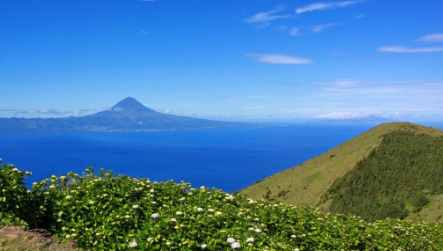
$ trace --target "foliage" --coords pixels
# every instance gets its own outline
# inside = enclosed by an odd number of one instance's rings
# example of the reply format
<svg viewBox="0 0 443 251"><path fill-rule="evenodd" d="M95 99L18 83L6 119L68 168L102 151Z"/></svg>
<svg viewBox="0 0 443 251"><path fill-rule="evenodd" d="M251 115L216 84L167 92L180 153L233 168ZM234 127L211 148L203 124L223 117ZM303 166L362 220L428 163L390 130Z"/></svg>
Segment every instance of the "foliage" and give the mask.
<svg viewBox="0 0 443 251"><path fill-rule="evenodd" d="M34 184L30 199L39 201L34 208L39 208L43 214L37 213L39 219L44 219L56 237L74 241L82 248L92 250L227 250L235 249L248 250L411 250L442 250L443 240L439 235L443 230L443 224L415 224L401 220L386 220L369 223L358 217L344 214L324 214L310 207L298 207L260 200L256 201L240 196L235 197L220 190L201 187L197 189L185 182L177 183L170 181L161 183L121 175L114 178L113 173L101 170L97 176L90 167L81 175L71 173L58 177L54 176Z"/></svg>
<svg viewBox="0 0 443 251"><path fill-rule="evenodd" d="M365 158L357 163L356 167L332 185L328 192L328 197L334 197L331 207L331 212L349 213L358 215L370 221L387 218L405 218L411 213L418 212L430 202L427 195L442 194L443 190L442 180L443 174L443 137L435 137L403 131L394 131L384 136L381 144Z"/></svg>
<svg viewBox="0 0 443 251"><path fill-rule="evenodd" d="M0 158L0 227L7 225L14 225L27 227L27 222L30 220L27 216L29 215L30 193L24 186L24 181L26 176L32 174L29 172L24 172L19 170L10 164L2 165L2 161Z"/></svg>
<svg viewBox="0 0 443 251"><path fill-rule="evenodd" d="M433 136L442 136L443 132L436 128L422 126L409 123L386 123L375 127L340 145L322 154L299 165L268 177L240 191L241 194L250 198L255 199L267 198L287 204L316 206L320 203L320 199L333 183L355 167L358 161L361 161L365 157L380 144L382 137L392 131L406 131ZM280 190L289 191L285 196L277 197Z"/></svg>

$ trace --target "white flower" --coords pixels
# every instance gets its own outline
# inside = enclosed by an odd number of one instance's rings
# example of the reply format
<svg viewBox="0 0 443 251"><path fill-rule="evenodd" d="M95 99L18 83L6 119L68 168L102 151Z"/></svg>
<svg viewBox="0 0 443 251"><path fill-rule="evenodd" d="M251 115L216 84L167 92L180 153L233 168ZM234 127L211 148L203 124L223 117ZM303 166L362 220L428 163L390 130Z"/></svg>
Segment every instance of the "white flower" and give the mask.
<svg viewBox="0 0 443 251"><path fill-rule="evenodd" d="M231 237L230 236L227 240L228 243L233 243L237 241L233 238Z"/></svg>
<svg viewBox="0 0 443 251"><path fill-rule="evenodd" d="M171 218L170 222L171 221L172 222L176 222L177 220L175 218Z"/></svg>
<svg viewBox="0 0 443 251"><path fill-rule="evenodd" d="M61 176L60 179L64 180L65 178L66 180L66 176Z"/></svg>
<svg viewBox="0 0 443 251"><path fill-rule="evenodd" d="M154 193L156 191L154 189L150 189L150 193Z"/></svg>
<svg viewBox="0 0 443 251"><path fill-rule="evenodd" d="M155 213L151 215L151 218L155 218L153 219L158 218L159 218L159 214L157 213Z"/></svg>
<svg viewBox="0 0 443 251"><path fill-rule="evenodd" d="M199 212L203 212L205 210L202 208L197 208L198 213Z"/></svg>
<svg viewBox="0 0 443 251"><path fill-rule="evenodd" d="M231 244L231 248L236 249L240 249L241 247L240 243L236 242L235 242Z"/></svg>
<svg viewBox="0 0 443 251"><path fill-rule="evenodd" d="M295 248L294 251L300 251L300 249L299 248Z"/></svg>
<svg viewBox="0 0 443 251"><path fill-rule="evenodd" d="M51 189L55 189L55 186L54 185L50 185L49 188Z"/></svg>
<svg viewBox="0 0 443 251"><path fill-rule="evenodd" d="M248 238L246 241L247 243L251 243L254 242L254 238L250 237L252 238Z"/></svg>
<svg viewBox="0 0 443 251"><path fill-rule="evenodd" d="M152 237L148 237L150 238L147 238L147 242L149 242L154 239Z"/></svg>
<svg viewBox="0 0 443 251"><path fill-rule="evenodd" d="M296 238L296 235L291 235L291 238Z"/></svg>
<svg viewBox="0 0 443 251"><path fill-rule="evenodd" d="M133 205L132 208L135 209L139 208L139 205Z"/></svg>
<svg viewBox="0 0 443 251"><path fill-rule="evenodd" d="M217 211L215 214L218 215L222 215L222 212Z"/></svg>
<svg viewBox="0 0 443 251"><path fill-rule="evenodd" d="M130 243L129 247L132 248L136 248L138 245L138 243L134 241Z"/></svg>
<svg viewBox="0 0 443 251"><path fill-rule="evenodd" d="M202 249L206 249L207 245L208 244L202 244L201 247Z"/></svg>
<svg viewBox="0 0 443 251"><path fill-rule="evenodd" d="M70 195L66 196L67 201L68 200L72 198L72 196L68 196Z"/></svg>
<svg viewBox="0 0 443 251"><path fill-rule="evenodd" d="M201 190L205 190L205 186L201 186L200 188Z"/></svg>
<svg viewBox="0 0 443 251"><path fill-rule="evenodd" d="M214 212L214 209L210 208L209 210L208 208L208 212Z"/></svg>
<svg viewBox="0 0 443 251"><path fill-rule="evenodd" d="M260 229L256 228L254 231L257 233L261 233L262 231Z"/></svg>
<svg viewBox="0 0 443 251"><path fill-rule="evenodd" d="M128 219L131 217L128 215L123 216Z"/></svg>
<svg viewBox="0 0 443 251"><path fill-rule="evenodd" d="M183 215L184 214L180 211L178 211L177 210L176 215L181 216L179 215Z"/></svg>

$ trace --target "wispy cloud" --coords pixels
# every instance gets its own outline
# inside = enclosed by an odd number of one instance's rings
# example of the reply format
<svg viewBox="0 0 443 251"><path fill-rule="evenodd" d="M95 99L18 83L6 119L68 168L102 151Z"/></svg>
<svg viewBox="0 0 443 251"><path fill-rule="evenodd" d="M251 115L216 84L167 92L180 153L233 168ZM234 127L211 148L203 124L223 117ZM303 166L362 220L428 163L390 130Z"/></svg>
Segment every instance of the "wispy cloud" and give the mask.
<svg viewBox="0 0 443 251"><path fill-rule="evenodd" d="M377 50L383 52L402 53L421 53L438 52L443 51L443 46L435 47L426 47L414 48L403 46L385 46L377 48Z"/></svg>
<svg viewBox="0 0 443 251"><path fill-rule="evenodd" d="M361 14L354 17L356 19L360 19L366 16L365 14Z"/></svg>
<svg viewBox="0 0 443 251"><path fill-rule="evenodd" d="M300 14L306 12L331 9L347 7L347 6L351 5L366 2L364 1L341 1L343 2L327 3L321 3L323 2L313 3L312 4L299 8L297 8L295 12L298 14Z"/></svg>
<svg viewBox="0 0 443 251"><path fill-rule="evenodd" d="M292 36L296 36L300 35L299 30L299 28L295 27L291 28L289 31L289 35Z"/></svg>
<svg viewBox="0 0 443 251"><path fill-rule="evenodd" d="M262 106L249 106L251 107L246 107L243 109L248 110L262 110L265 108Z"/></svg>
<svg viewBox="0 0 443 251"><path fill-rule="evenodd" d="M195 117L198 115L196 113L192 112L187 112L183 114L183 116L190 117Z"/></svg>
<svg viewBox="0 0 443 251"><path fill-rule="evenodd" d="M406 46L383 46L378 48L377 49L377 50L382 52L403 53L423 53L438 52L443 51L443 46L423 47L419 47L415 48ZM443 34L441 33L436 33L419 38L418 41L431 42L443 42Z"/></svg>
<svg viewBox="0 0 443 251"><path fill-rule="evenodd" d="M53 109L32 110L15 110L15 114L16 116L23 115L27 115L36 116L41 115L52 116L80 116L86 114L90 114L94 112L98 112L103 111L108 109L101 108L99 109L84 109L72 111L61 110Z"/></svg>
<svg viewBox="0 0 443 251"><path fill-rule="evenodd" d="M309 64L313 62L311 59L308 59L294 56L278 54L247 54L246 56L253 58L256 61L261 63L274 64Z"/></svg>
<svg viewBox="0 0 443 251"><path fill-rule="evenodd" d="M337 26L343 24L341 23L329 23L327 24L326 24L315 26L314 27L312 30L313 32L318 33L323 31L323 30L333 26Z"/></svg>
<svg viewBox="0 0 443 251"><path fill-rule="evenodd" d="M266 27L271 23L269 22L278 19L283 19L288 18L292 15L276 15L276 13L278 13L284 10L284 7L280 6L278 6L273 9L269 11L265 12L258 13L250 17L245 20L246 23L256 24L260 24L259 28L260 27Z"/></svg>
<svg viewBox="0 0 443 251"><path fill-rule="evenodd" d="M435 33L437 34L433 34L422 37L418 39L418 41L433 42L443 42L443 33Z"/></svg>
<svg viewBox="0 0 443 251"><path fill-rule="evenodd" d="M373 116L373 113L367 112L361 112L357 111L359 112L334 112L318 115L320 116L315 116L315 118L322 119L332 120L345 119L360 119L367 118Z"/></svg>
<svg viewBox="0 0 443 251"><path fill-rule="evenodd" d="M228 98L228 100L232 100L247 99L264 99L275 98L279 98L283 96L273 95L255 95L253 96L240 96L232 97Z"/></svg>

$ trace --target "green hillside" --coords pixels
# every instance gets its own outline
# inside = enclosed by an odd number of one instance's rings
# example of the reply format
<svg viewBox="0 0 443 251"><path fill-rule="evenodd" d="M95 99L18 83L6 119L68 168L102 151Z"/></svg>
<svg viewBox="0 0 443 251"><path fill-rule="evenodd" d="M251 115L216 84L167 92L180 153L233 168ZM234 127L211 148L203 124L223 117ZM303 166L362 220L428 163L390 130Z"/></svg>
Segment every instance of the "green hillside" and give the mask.
<svg viewBox="0 0 443 251"><path fill-rule="evenodd" d="M443 136L443 132L438 129L407 123L387 123L378 126L314 158L309 160L302 164L273 175L250 186L240 191L239 193L253 199L264 198L282 202L286 204L299 205L305 204L315 206L319 205L322 197L336 180L342 177L351 170L361 161L371 153L371 151L379 146L385 136L391 132L400 131L409 132L413 134L423 134L432 137L436 137ZM327 201L323 206L328 211L331 201Z"/></svg>
<svg viewBox="0 0 443 251"><path fill-rule="evenodd" d="M325 198L333 200L330 208L331 212L349 213L360 216L370 221L387 218L404 218L411 214L419 212L425 206L431 202L427 195L443 194L443 137L433 137L428 135L402 131L395 131L385 135L380 145L362 160L358 162L355 168L334 183L329 190Z"/></svg>

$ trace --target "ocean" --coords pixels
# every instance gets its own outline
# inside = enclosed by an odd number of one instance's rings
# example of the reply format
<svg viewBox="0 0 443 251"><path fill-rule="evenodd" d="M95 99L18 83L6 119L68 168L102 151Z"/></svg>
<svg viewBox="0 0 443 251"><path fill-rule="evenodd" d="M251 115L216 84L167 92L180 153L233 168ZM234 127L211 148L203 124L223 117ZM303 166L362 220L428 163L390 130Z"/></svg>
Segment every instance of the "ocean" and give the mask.
<svg viewBox="0 0 443 251"><path fill-rule="evenodd" d="M302 163L370 129L370 125L295 125L250 129L145 132L44 134L36 135L8 135L0 137L0 157L6 163L11 164L23 171L30 171L34 173L25 180L28 187L35 181L39 181L54 175L60 176L70 171L81 174L88 166L94 167L97 172L101 168L114 171L116 175L122 174L137 177L148 178L152 181L165 181L169 180L190 182L193 187L205 186L218 188L230 193L242 189L259 180Z"/></svg>

